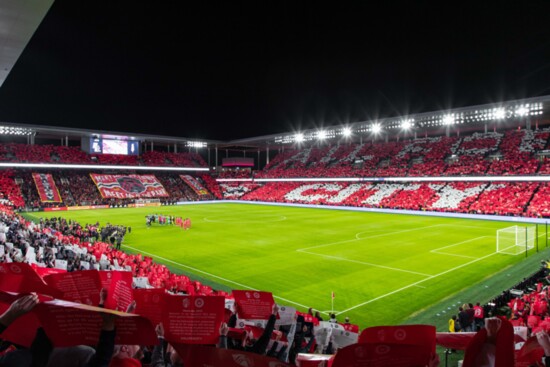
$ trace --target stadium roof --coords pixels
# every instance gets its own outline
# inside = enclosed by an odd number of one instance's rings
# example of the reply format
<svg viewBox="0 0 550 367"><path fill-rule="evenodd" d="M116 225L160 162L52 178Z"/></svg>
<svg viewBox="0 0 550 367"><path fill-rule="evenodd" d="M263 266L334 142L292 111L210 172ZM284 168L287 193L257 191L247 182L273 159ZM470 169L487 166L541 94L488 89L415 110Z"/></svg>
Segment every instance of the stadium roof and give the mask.
<svg viewBox="0 0 550 367"><path fill-rule="evenodd" d="M0 135L30 136L45 139L79 139L86 137L122 138L169 146L175 144L189 148L214 147L225 149L262 149L286 145L306 143L316 143L320 140L331 143L335 143L343 141L376 140L401 137L407 138L448 134L457 132L478 131L496 128L501 129L521 126L530 127L536 125L541 126L550 124L550 96L546 96L452 109L401 116L392 116L369 121L364 121L318 129L310 129L227 141L200 139L192 139L183 137L141 134L122 132L10 123L0 123Z"/></svg>
<svg viewBox="0 0 550 367"><path fill-rule="evenodd" d="M0 88L10 72L29 41L53 3L55 0L4 0L0 2Z"/></svg>

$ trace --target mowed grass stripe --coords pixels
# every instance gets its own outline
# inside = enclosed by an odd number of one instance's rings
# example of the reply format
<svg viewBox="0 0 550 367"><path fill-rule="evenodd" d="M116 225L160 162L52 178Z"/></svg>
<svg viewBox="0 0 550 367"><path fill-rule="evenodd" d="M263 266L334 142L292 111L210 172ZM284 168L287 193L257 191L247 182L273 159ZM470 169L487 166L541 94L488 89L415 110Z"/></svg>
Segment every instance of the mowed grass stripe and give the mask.
<svg viewBox="0 0 550 367"><path fill-rule="evenodd" d="M172 266L191 276L195 275L232 288L238 288L236 284L251 288L271 291L278 297L301 307L312 307L324 311L331 309L331 292L335 291L335 310L347 310L346 315L363 326L396 323L452 294L473 286L481 280L521 261L524 257L495 254L495 229L507 227L514 223L316 209L312 208L282 207L226 203L215 204L47 213L32 213L37 216L63 216L85 223L95 222L131 225L132 233L126 236L124 243L131 250L150 254L158 260ZM192 230L184 231L177 227L145 226L145 215L154 212L192 218Z"/></svg>

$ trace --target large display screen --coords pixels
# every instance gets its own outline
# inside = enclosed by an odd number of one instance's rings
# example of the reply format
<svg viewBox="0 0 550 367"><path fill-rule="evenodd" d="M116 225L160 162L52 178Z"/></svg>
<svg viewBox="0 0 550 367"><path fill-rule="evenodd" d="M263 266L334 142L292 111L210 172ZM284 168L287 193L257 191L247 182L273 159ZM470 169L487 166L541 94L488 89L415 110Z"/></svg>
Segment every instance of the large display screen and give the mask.
<svg viewBox="0 0 550 367"><path fill-rule="evenodd" d="M98 138L90 138L90 154L106 154L129 155L139 155L139 142L135 140L129 140L107 139L96 137Z"/></svg>

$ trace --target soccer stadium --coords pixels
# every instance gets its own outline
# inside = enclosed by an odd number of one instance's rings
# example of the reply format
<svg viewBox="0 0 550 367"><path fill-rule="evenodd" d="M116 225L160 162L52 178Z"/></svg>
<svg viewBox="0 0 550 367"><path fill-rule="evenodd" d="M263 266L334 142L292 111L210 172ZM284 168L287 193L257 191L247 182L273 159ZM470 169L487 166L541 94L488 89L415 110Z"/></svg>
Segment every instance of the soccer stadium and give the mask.
<svg viewBox="0 0 550 367"><path fill-rule="evenodd" d="M550 366L549 306L550 290L550 95L540 94L494 102L327 124L320 127L295 128L251 137L244 130L238 139L219 139L147 133L137 129L120 130L49 123L0 122L0 366L270 366L338 367L353 366ZM53 1L29 8L15 4L0 4L0 9L26 15L4 38L13 42L13 53L0 58L3 71L11 69L50 8Z"/></svg>

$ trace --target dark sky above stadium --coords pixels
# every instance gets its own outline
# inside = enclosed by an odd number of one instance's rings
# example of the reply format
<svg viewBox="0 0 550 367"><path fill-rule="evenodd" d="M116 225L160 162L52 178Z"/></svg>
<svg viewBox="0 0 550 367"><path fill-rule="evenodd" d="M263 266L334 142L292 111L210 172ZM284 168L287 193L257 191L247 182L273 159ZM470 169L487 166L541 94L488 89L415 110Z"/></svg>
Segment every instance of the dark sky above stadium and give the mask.
<svg viewBox="0 0 550 367"><path fill-rule="evenodd" d="M0 90L0 121L38 124L228 140L371 119L550 94L550 1L478 1L469 6L464 2L408 2L342 1L328 3L317 1L124 1L56 0Z"/></svg>

